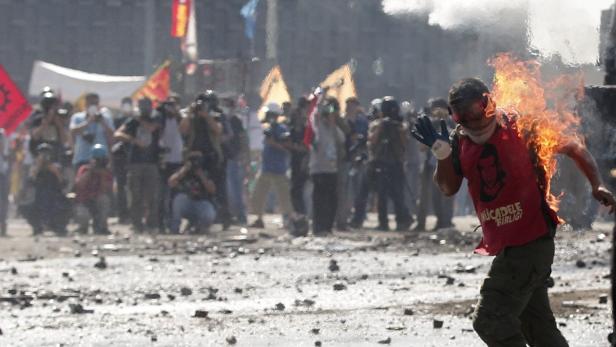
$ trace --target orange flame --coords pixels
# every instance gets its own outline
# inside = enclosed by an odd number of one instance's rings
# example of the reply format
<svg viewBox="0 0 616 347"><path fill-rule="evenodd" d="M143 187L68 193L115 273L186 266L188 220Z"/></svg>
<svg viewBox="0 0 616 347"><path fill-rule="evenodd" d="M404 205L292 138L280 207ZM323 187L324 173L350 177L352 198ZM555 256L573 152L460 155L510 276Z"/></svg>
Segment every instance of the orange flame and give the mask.
<svg viewBox="0 0 616 347"><path fill-rule="evenodd" d="M535 163L537 168L541 171L538 178L540 187L545 195L547 203L556 211L558 210L559 197L554 196L550 191L550 182L556 170L556 161L555 156L563 145L572 141L583 142L582 138L576 132L580 119L574 112L575 103L583 96L583 82L581 74L575 75L562 75L549 82L541 81L540 64L536 61L519 61L510 54L500 54L489 60L489 64L495 68L494 82L492 96L497 105L508 113L518 113L516 125L518 132L526 140L526 145L536 153Z"/></svg>

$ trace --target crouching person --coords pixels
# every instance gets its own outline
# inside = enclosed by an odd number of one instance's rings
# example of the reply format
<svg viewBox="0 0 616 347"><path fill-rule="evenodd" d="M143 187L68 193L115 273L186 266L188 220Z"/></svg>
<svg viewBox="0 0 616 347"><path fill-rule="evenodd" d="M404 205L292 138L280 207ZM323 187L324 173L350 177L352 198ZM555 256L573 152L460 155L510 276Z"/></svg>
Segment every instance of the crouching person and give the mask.
<svg viewBox="0 0 616 347"><path fill-rule="evenodd" d="M187 157L183 166L169 178L168 184L176 193L173 199L172 204L171 232L177 234L180 227L182 218L186 218L192 227L199 233L207 233L216 216L216 211L212 201L217 188L203 165L203 157L201 152L191 152Z"/></svg>
<svg viewBox="0 0 616 347"><path fill-rule="evenodd" d="M78 225L77 233L87 234L89 226L90 220L92 220L93 229L95 234L100 234L105 235L110 234L107 222L111 207L111 200L110 195L112 190L113 180L113 175L108 165L108 152L105 146L100 144L95 144L91 150L91 159L89 163L80 167L79 171L77 172L75 186L76 200L74 220Z"/></svg>

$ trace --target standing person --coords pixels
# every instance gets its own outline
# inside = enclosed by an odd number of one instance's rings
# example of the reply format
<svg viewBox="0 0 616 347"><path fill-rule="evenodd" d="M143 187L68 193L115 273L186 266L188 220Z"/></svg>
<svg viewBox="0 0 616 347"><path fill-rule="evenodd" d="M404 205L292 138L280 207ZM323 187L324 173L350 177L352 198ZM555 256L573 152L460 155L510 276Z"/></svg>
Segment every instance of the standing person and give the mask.
<svg viewBox="0 0 616 347"><path fill-rule="evenodd" d="M338 172L341 161L339 158L344 154L344 134L337 124L337 119L340 115L339 105L336 99L332 97L327 97L321 106L315 120L316 127L314 140L310 147L310 155L309 168L314 188L312 197L313 207L313 233L316 237L332 233L338 205Z"/></svg>
<svg viewBox="0 0 616 347"><path fill-rule="evenodd" d="M290 148L291 187L290 192L292 205L296 214L304 216L307 214L306 203L304 197L305 186L309 178L308 165L308 150L303 142L309 102L306 97L300 97L295 108L290 113Z"/></svg>
<svg viewBox="0 0 616 347"><path fill-rule="evenodd" d="M160 229L163 230L170 226L170 220L172 212L172 202L173 196L168 184L169 177L182 166L182 153L184 144L180 129L181 116L180 111L180 98L176 95L170 95L157 109L157 116L155 117L160 123L160 146L162 154L162 159L160 173L161 179L159 196L160 200L159 209Z"/></svg>
<svg viewBox="0 0 616 347"><path fill-rule="evenodd" d="M366 218L366 211L370 195L374 191L375 185L374 178L374 158L370 154L368 148L368 132L367 130L364 138L358 137L358 141L352 151L352 156L354 157L355 165L361 169L355 179L358 183L357 192L353 203L354 207L353 215L349 224L352 229L361 229ZM369 126L375 121L382 118L381 106L382 104L382 99L378 98L372 100L367 119Z"/></svg>
<svg viewBox="0 0 616 347"><path fill-rule="evenodd" d="M130 145L122 141L118 141L113 145L111 153L113 173L116 185L116 194L114 204L119 224L126 224L130 222L130 217L128 205L127 173L128 171L128 160ZM121 107L120 112L114 120L114 125L115 129L119 129L124 124L134 117L135 113L131 97L124 97L121 101Z"/></svg>
<svg viewBox="0 0 616 347"><path fill-rule="evenodd" d="M196 232L200 234L206 234L209 230L210 225L214 222L216 211L212 200L214 196L216 188L215 184L204 167L202 162L203 156L200 151L190 152L182 167L173 174L169 179L168 185L176 192L173 198L172 216L170 225L172 233L178 234L182 218L188 219L190 224L196 228Z"/></svg>
<svg viewBox="0 0 616 347"><path fill-rule="evenodd" d="M416 141L408 141L405 153L405 176L408 189L406 189L405 195L408 208L411 215L416 215L417 213L418 188L420 184L419 177L419 169L421 165L419 145ZM415 123L417 119L417 114L412 103L413 102L405 101L401 103L401 113L406 124L410 125Z"/></svg>
<svg viewBox="0 0 616 347"><path fill-rule="evenodd" d="M130 145L128 160L128 170L127 177L130 194L130 207L131 221L133 228L136 232L143 232L145 227L151 230L159 227L158 212L158 197L160 180L159 175L159 145L158 141L160 124L152 116L152 101L147 98L143 98L138 101L139 117L131 119L119 128L114 135L116 139ZM144 217L146 222L144 228Z"/></svg>
<svg viewBox="0 0 616 347"><path fill-rule="evenodd" d="M90 220L92 220L92 226L95 234L104 235L110 234L107 221L111 210L111 200L110 196L112 192L113 180L113 174L109 168L108 151L103 145L97 144L92 147L91 160L89 164L81 166L76 175L75 182L76 203L75 210L75 222L79 225L77 232L83 234L88 234Z"/></svg>
<svg viewBox="0 0 616 347"><path fill-rule="evenodd" d="M396 231L406 231L412 223L412 218L409 213L404 199L405 179L403 166L404 154L407 138L407 130L402 121L398 102L392 97L388 96L383 98L381 106L382 118L374 121L370 126L368 138L368 147L371 152L373 176L376 181L378 216L378 223L377 230L385 231L389 230L388 221L388 199L393 201L396 218Z"/></svg>
<svg viewBox="0 0 616 347"><path fill-rule="evenodd" d="M64 147L68 142L69 135L62 121L62 117L58 113L60 105L60 100L50 88L45 88L41 94L41 100L37 108L30 117L30 140L29 144L31 153L35 153L36 149L40 144L45 143L49 144L52 149L52 161L60 162L64 151Z"/></svg>
<svg viewBox="0 0 616 347"><path fill-rule="evenodd" d="M264 145L262 153L262 164L261 169L257 177L254 191L252 197L251 205L253 212L258 217L250 226L254 228L264 228L263 215L264 208L267 196L272 188L275 190L277 199L283 215L289 216L292 212L290 200L289 180L287 176L287 172L289 165L289 152L288 148L290 141L289 137L290 135L285 125L276 121L282 112L280 105L272 103L265 106L264 141Z"/></svg>
<svg viewBox="0 0 616 347"><path fill-rule="evenodd" d="M345 146L343 154L339 159L338 180L337 186L338 190L338 203L336 217L336 230L347 231L351 211L351 207L359 190L359 176L361 176L364 168L364 161L361 153L365 148L365 142L367 135L369 124L365 115L363 114L359 100L355 97L350 97L345 100L346 110L344 117L338 117L339 128L345 133Z"/></svg>
<svg viewBox="0 0 616 347"><path fill-rule="evenodd" d="M453 112L453 120L458 124L450 139L445 121L441 120L441 130L438 134L427 117L420 118L413 135L429 148L438 160L434 180L444 195L451 196L457 193L465 177L468 181L469 191L482 227L483 239L475 250L478 254L495 256L488 274L482 285L473 323L474 330L488 346L560 346L569 346L557 326L549 303L546 283L551 271L555 248L554 236L559 219L546 200L545 183L547 179L544 169L533 163L534 145L527 146L523 137L518 132L515 115L509 115L496 107L485 84L477 78L468 78L454 83L449 92L449 104ZM561 144L559 152L572 158L590 182L593 197L613 211L616 205L613 195L603 184L594 159L582 144L575 142Z"/></svg>
<svg viewBox="0 0 616 347"><path fill-rule="evenodd" d="M454 198L442 196L438 190L438 188L431 184L433 171L436 165L436 158L424 146L423 150L424 158L423 168L421 173L420 194L420 202L417 215L417 224L413 230L422 231L426 229L426 219L431 205L436 216L437 220L434 230L445 228L449 228L453 226L452 217L453 219L453 206ZM426 110L426 114L430 119L434 126L439 124L441 119L449 123L448 116L448 105L446 100L442 98L431 98L428 102L428 106Z"/></svg>
<svg viewBox="0 0 616 347"><path fill-rule="evenodd" d="M227 115L227 119L232 132L232 136L227 145L226 155L227 159L227 170L226 174L227 182L226 186L227 190L229 210L230 215L234 217L236 222L241 225L247 225L246 208L244 198L244 180L246 173L246 168L249 164L249 148L248 135L242 121L237 112L235 100L228 98L224 98L222 107L223 113Z"/></svg>
<svg viewBox="0 0 616 347"><path fill-rule="evenodd" d="M72 114L70 125L70 130L74 141L73 158L72 163L76 171L83 165L88 164L91 158L91 153L92 147L96 144L100 144L109 149L113 140L114 128L112 117L108 108L100 108L98 94L90 93L85 96L85 103L86 111Z"/></svg>

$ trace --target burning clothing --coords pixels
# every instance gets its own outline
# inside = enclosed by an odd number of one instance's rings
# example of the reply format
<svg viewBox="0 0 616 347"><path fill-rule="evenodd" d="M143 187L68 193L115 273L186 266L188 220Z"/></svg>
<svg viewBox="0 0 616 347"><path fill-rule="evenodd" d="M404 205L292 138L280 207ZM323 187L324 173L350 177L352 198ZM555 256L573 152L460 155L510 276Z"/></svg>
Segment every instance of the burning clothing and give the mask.
<svg viewBox="0 0 616 347"><path fill-rule="evenodd" d="M483 230L483 239L475 251L480 254L491 255L499 254L506 247L523 245L549 233L557 221L555 212L547 207L543 194L538 185L537 173L533 165L529 151L513 125L508 123L498 126L491 137L482 145L475 143L466 136L458 135L453 146L455 150L454 157L457 157L459 174L467 178L469 190Z"/></svg>

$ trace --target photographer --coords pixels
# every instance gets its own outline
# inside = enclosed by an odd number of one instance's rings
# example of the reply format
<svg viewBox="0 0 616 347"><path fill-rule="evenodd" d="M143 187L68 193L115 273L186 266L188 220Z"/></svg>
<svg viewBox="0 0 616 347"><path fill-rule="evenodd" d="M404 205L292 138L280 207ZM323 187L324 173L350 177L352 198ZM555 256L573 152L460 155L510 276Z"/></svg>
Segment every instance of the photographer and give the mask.
<svg viewBox="0 0 616 347"><path fill-rule="evenodd" d="M270 103L264 107L265 114L264 127L264 145L262 153L262 167L257 177L251 203L253 212L257 215L257 218L250 226L254 228L263 228L265 227L262 217L267 196L271 188L275 189L282 214L289 216L292 212L290 199L289 180L286 174L289 167L289 157L290 133L285 125L276 121L283 111L277 103Z"/></svg>
<svg viewBox="0 0 616 347"><path fill-rule="evenodd" d="M144 217L146 217L146 225L148 229L155 229L159 227L158 211L158 197L160 180L159 175L159 154L158 139L160 126L152 116L152 101L147 98L143 98L138 101L139 117L130 119L115 132L115 139L129 145L128 168L127 176L130 195L131 222L135 231L141 233L144 229Z"/></svg>
<svg viewBox="0 0 616 347"><path fill-rule="evenodd" d="M313 235L318 236L331 234L336 215L338 200L338 173L341 168L341 158L344 154L344 145L345 137L343 132L337 124L340 116L340 109L337 99L328 96L320 107L315 120L317 136L310 147L309 169L314 187L313 194Z"/></svg>
<svg viewBox="0 0 616 347"><path fill-rule="evenodd" d="M180 101L178 95L170 95L156 110L157 118L160 122L161 129L160 131L161 163L160 174L161 178L160 191L160 202L159 209L160 227L163 229L169 226L169 219L171 216L171 207L172 195L167 183L171 175L179 169L182 165L182 152L184 143L180 131L180 126L181 118L179 104Z"/></svg>
<svg viewBox="0 0 616 347"><path fill-rule="evenodd" d="M110 212L111 204L110 195L112 191L113 179L112 173L108 166L109 162L107 150L103 145L97 144L92 147L90 163L81 166L76 176L75 187L76 199L75 214L74 218L78 226L77 232L83 234L88 234L89 222L92 218L94 234L105 235L110 234L107 225L107 220Z"/></svg>
<svg viewBox="0 0 616 347"><path fill-rule="evenodd" d="M406 231L412 222L412 218L409 213L404 200L404 190L407 189L405 181L403 166L405 146L408 139L407 130L402 121L399 104L393 97L387 96L382 99L381 110L382 118L374 121L370 126L368 138L368 146L370 153L370 169L376 182L376 189L378 196L378 218L379 222L377 230L389 231L387 207L389 198L393 201L396 218L396 231Z"/></svg>
<svg viewBox="0 0 616 347"><path fill-rule="evenodd" d="M60 100L51 89L45 88L41 94L41 100L38 109L34 111L31 117L30 130L31 137L30 142L30 149L31 153L35 152L39 144L46 143L52 147L52 161L60 161L64 151L64 147L68 142L69 136L63 121L63 116L58 112L60 107Z"/></svg>
<svg viewBox="0 0 616 347"><path fill-rule="evenodd" d="M108 148L112 142L114 129L113 120L109 110L99 106L99 95L94 93L90 93L85 96L85 101L86 111L82 112L76 113L71 117L70 130L74 140L74 151L72 163L76 170L81 166L89 163L91 156L91 149L96 144L100 144Z"/></svg>
<svg viewBox="0 0 616 347"><path fill-rule="evenodd" d="M216 186L206 170L203 166L203 155L197 151L189 154L183 166L169 178L168 184L174 191L171 225L171 232L178 235L182 218L188 219L190 225L194 226L199 234L203 234L207 233L216 216L216 212L213 204L212 199L216 191Z"/></svg>
<svg viewBox="0 0 616 347"><path fill-rule="evenodd" d="M32 227L34 235L40 234L46 226L59 235L66 235L66 226L70 218L70 205L68 200L62 191L64 184L60 166L52 161L53 148L48 144L44 143L37 146L35 161L30 171L27 184L34 188L34 201L20 207L21 213Z"/></svg>

